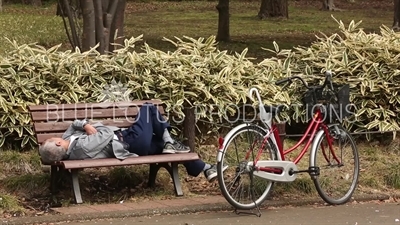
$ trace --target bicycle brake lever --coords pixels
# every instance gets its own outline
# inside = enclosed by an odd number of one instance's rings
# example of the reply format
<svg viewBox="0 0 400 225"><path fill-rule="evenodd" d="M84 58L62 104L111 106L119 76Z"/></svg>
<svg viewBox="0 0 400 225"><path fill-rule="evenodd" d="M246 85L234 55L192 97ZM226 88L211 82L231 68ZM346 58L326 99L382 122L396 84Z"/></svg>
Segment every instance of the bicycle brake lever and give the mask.
<svg viewBox="0 0 400 225"><path fill-rule="evenodd" d="M333 74L336 74L330 70L328 70L325 72L326 80L329 84L332 91L333 90L333 86L332 82Z"/></svg>

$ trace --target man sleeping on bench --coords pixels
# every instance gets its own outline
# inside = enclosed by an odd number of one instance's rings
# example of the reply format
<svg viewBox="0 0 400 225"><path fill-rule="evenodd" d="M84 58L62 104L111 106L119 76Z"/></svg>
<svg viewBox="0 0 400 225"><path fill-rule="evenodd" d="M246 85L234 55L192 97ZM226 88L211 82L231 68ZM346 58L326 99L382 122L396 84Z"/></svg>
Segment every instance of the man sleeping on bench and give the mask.
<svg viewBox="0 0 400 225"><path fill-rule="evenodd" d="M55 137L45 140L39 148L39 153L44 164L50 164L57 161L70 159L73 160L83 159L108 158L115 157L122 160L128 157L133 157L166 153L186 153L190 151L189 147L185 146L171 137L169 132L171 129L170 125L164 119L158 110L157 107L151 104L144 104L140 109L135 121L132 126L126 129L122 129L112 126L108 126L98 123L91 125L85 120L75 120L66 131L61 138ZM183 163L189 175L197 177L202 171L209 182L212 182L217 176L216 164L211 165L199 159Z"/></svg>

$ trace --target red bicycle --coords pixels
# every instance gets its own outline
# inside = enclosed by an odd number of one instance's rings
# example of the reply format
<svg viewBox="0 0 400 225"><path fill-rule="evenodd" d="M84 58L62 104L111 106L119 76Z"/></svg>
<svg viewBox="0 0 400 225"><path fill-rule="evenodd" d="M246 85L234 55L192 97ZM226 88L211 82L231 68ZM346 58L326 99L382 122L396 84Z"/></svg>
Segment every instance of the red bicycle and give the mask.
<svg viewBox="0 0 400 225"><path fill-rule="evenodd" d="M258 207L265 201L273 186L273 182L293 182L299 173L308 173L313 181L320 197L330 205L345 204L352 196L357 186L359 175L359 159L357 147L350 133L343 128L338 121L349 115L349 85L340 85L332 83L332 73L327 70L324 85L310 86L299 76L293 76L276 82L277 86L286 82L286 87L295 80L300 80L308 90L303 97L303 101L311 118L306 131L302 137L294 146L284 150L282 146L277 126L274 122L274 118L283 110L284 106L264 106L257 89L253 88L249 91L250 97L256 94L259 104L260 125L253 123L243 123L233 128L224 138L220 138L220 144L217 157L218 180L221 192L228 202L236 209L246 210ZM311 145L311 150L307 169L299 170L297 166ZM287 155L306 143L295 159L291 161L286 159Z"/></svg>

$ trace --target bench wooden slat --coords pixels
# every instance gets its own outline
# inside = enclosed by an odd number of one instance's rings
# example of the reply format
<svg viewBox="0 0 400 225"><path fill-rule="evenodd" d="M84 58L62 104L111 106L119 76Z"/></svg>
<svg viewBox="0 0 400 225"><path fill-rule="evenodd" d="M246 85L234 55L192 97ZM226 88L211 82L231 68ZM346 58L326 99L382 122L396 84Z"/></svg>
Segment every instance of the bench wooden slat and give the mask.
<svg viewBox="0 0 400 225"><path fill-rule="evenodd" d="M49 109L45 111L36 111L31 113L32 120L35 122L39 121L56 122L78 119L89 119L112 118L121 118L119 117L127 118L136 116L140 109L139 105L127 108L118 108L96 109L83 109L65 110L59 109L55 110ZM161 114L164 114L164 110L162 106L158 106L158 110L159 110Z"/></svg>
<svg viewBox="0 0 400 225"><path fill-rule="evenodd" d="M54 133L61 132L65 132L68 127L70 126L73 121L67 121L65 122L52 122L44 123L46 122L40 123L38 122L34 124L34 129L36 133L51 132L56 132ZM125 128L129 127L134 123L135 119L136 118L129 118L126 120L97 120L91 121L91 124L99 122L107 126L116 126L121 128Z"/></svg>
<svg viewBox="0 0 400 225"><path fill-rule="evenodd" d="M108 102L100 103L81 103L63 104L59 104L37 105L32 105L28 106L28 108L30 112L39 111L44 111L52 109L54 110L57 109L61 109L65 110L80 109L84 110L87 109L98 109L98 108L102 109L109 108L124 107L128 107L128 106L132 107L136 105L137 106L142 106L145 102L151 103L157 105L162 105L162 102L159 100L136 100L134 101L129 102L125 102L107 103Z"/></svg>
<svg viewBox="0 0 400 225"><path fill-rule="evenodd" d="M143 164L160 163L175 162L179 162L195 160L199 159L199 156L195 153L186 153L184 154L174 154L154 155L135 157L128 158L123 160L119 160L115 158L90 159L84 160L71 160L61 161L60 164L66 169L78 169L89 168L104 167L121 166L138 165Z"/></svg>

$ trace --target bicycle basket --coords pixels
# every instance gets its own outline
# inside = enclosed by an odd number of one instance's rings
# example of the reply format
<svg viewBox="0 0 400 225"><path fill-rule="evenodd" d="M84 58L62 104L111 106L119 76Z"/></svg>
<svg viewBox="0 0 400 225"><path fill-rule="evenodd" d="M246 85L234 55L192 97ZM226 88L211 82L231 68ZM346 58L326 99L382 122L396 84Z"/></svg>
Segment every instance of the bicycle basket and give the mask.
<svg viewBox="0 0 400 225"><path fill-rule="evenodd" d="M306 112L309 119L313 117L317 108L319 107L325 120L329 120L330 123L337 121L341 121L345 118L350 114L350 99L349 101L350 93L350 88L348 84L343 85L337 84L333 84L333 90L326 88L323 90L309 90L302 96L302 101L306 108Z"/></svg>

